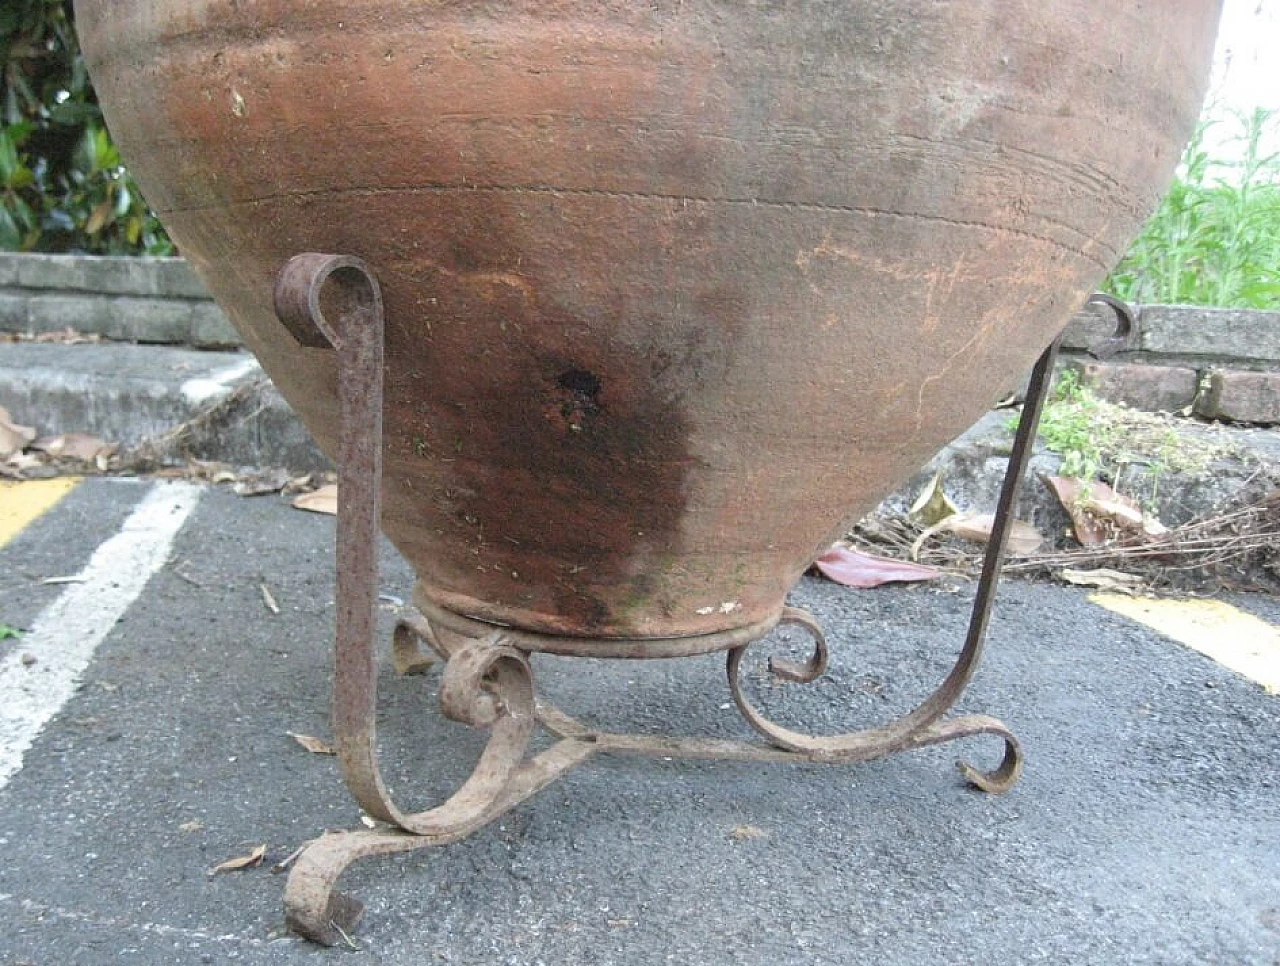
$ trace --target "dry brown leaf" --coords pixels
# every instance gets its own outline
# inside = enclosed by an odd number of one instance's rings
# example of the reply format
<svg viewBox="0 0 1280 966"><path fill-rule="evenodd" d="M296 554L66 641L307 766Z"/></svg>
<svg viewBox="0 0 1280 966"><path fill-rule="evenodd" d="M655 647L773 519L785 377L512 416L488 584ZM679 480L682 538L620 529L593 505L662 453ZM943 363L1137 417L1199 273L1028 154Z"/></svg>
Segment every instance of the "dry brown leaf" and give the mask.
<svg viewBox="0 0 1280 966"><path fill-rule="evenodd" d="M290 732L286 733L310 753L321 755L332 755L336 754L335 749L328 743L321 739L312 736Z"/></svg>
<svg viewBox="0 0 1280 966"><path fill-rule="evenodd" d="M85 462L93 462L101 454L111 455L115 448L98 437L83 433L68 433L38 439L31 444L31 448L38 450L56 459L70 459Z"/></svg>
<svg viewBox="0 0 1280 966"><path fill-rule="evenodd" d="M1062 580L1074 585L1098 588L1131 596L1136 594L1143 584L1143 580L1140 576L1104 568L1085 570L1065 568L1058 573Z"/></svg>
<svg viewBox="0 0 1280 966"><path fill-rule="evenodd" d="M292 501L292 506L302 510L332 515L336 515L338 506L337 484L328 484L308 493L301 494Z"/></svg>
<svg viewBox="0 0 1280 966"><path fill-rule="evenodd" d="M310 473L290 478L282 488L281 492L286 495L308 491L313 487L313 477Z"/></svg>
<svg viewBox="0 0 1280 966"><path fill-rule="evenodd" d="M263 844L253 849L249 854L227 860L219 864L210 870L209 875L215 875L225 872L242 870L260 865L265 857L267 846Z"/></svg>
<svg viewBox="0 0 1280 966"><path fill-rule="evenodd" d="M947 520L947 528L957 536L963 539L985 544L989 542L993 532L995 523L995 514L963 514ZM1012 556L1026 556L1035 552L1044 542L1044 538L1035 527L1025 521L1013 520L1010 525L1007 543L1007 553Z"/></svg>
<svg viewBox="0 0 1280 966"><path fill-rule="evenodd" d="M13 422L7 410L0 408L0 460L7 460L16 455L21 453L24 448L36 439L37 434L34 428L19 425Z"/></svg>
<svg viewBox="0 0 1280 966"><path fill-rule="evenodd" d="M1141 510L1133 500L1116 492L1105 483L1060 477L1047 477L1046 481L1070 517L1075 535L1082 546L1091 547L1128 537L1157 537L1167 533L1167 528L1157 519Z"/></svg>
<svg viewBox="0 0 1280 966"><path fill-rule="evenodd" d="M752 840L766 837L768 833L764 830L756 826L748 824L745 824L734 827L729 833L731 838L740 841Z"/></svg>
<svg viewBox="0 0 1280 966"><path fill-rule="evenodd" d="M7 459L6 465L19 472L33 470L47 465L48 460L41 454L33 453L16 453Z"/></svg>

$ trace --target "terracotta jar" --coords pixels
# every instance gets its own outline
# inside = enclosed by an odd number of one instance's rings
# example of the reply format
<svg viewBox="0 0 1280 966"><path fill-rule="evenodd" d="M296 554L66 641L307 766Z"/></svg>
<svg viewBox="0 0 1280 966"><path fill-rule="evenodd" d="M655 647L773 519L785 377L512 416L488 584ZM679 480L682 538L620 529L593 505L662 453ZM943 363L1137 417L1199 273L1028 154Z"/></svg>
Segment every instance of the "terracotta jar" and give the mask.
<svg viewBox="0 0 1280 966"><path fill-rule="evenodd" d="M1219 9L1218 0L1070 0L683 2L330 0L76 0L78 28L109 124L149 202L318 441L332 452L337 428L333 354L292 341L271 310L274 278L291 255L312 250L361 256L379 275L387 308L384 531L416 568L425 598L457 613L540 632L601 638L699 635L768 620L815 554L981 413L1026 369L1121 254L1166 187L1201 104Z"/></svg>

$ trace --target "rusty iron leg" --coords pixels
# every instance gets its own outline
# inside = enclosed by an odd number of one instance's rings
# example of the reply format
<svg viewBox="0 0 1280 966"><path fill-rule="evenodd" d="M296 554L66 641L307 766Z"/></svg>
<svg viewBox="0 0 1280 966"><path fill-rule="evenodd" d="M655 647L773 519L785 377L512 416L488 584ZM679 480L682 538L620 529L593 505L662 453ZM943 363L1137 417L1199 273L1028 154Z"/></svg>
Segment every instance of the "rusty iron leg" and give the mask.
<svg viewBox="0 0 1280 966"><path fill-rule="evenodd" d="M379 770L376 734L376 666L375 645L382 466L383 318L378 284L364 262L347 256L304 254L289 261L276 283L276 312L302 345L336 350L341 411L337 537L337 623L335 649L333 730L345 782L365 812L389 827L326 835L310 844L297 859L285 890L286 919L292 929L320 943L331 944L348 933L363 909L360 903L335 891L334 886L345 867L361 858L443 844L469 835L596 751L588 741L563 741L527 762L524 758L536 717L533 679L527 656L496 633L460 643L448 653L439 693L446 716L490 731L490 739L470 779L443 805L416 814L402 810L390 797ZM417 652L403 634L393 650L412 667Z"/></svg>
<svg viewBox="0 0 1280 966"><path fill-rule="evenodd" d="M971 715L948 719L944 717L967 687L980 659L1019 491L1030 458L1042 410L1050 388L1059 344L1057 339L1043 353L1034 368L1003 483L964 645L953 669L940 686L914 710L882 726L840 735L815 736L797 732L768 719L754 707L742 689L740 672L742 660L750 644L729 651L727 669L732 695L743 717L772 744L817 761L844 763L868 760L897 752L982 734L1000 736L1006 744L1003 759L994 771L982 771L964 762L956 763L969 783L995 794L1009 790L1022 774L1023 754L1016 737L1000 720L984 715ZM805 684L817 679L826 667L826 644L821 629L806 615L794 615L790 622L804 626L814 639L814 654L806 666L770 661L770 669L776 677Z"/></svg>

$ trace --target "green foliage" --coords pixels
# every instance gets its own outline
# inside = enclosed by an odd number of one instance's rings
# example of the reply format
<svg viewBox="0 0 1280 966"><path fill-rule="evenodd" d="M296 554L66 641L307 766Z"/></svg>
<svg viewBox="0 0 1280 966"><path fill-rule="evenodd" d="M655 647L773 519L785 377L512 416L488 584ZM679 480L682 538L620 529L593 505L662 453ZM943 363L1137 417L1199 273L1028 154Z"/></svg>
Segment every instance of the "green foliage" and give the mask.
<svg viewBox="0 0 1280 966"><path fill-rule="evenodd" d="M0 11L0 216L0 250L92 253L97 254L171 254L173 247L154 215L148 210L127 173L106 129L81 56L69 0L6 0Z"/></svg>
<svg viewBox="0 0 1280 966"><path fill-rule="evenodd" d="M1107 282L1106 290L1128 301L1196 304L1225 307L1280 309L1280 155L1262 153L1262 143L1280 120L1276 113L1258 109L1250 115L1236 117L1241 131L1231 139L1241 147L1242 160L1231 165L1215 164L1204 148L1205 135L1212 124L1202 124L1184 155L1178 177L1152 219Z"/></svg>
<svg viewBox="0 0 1280 966"><path fill-rule="evenodd" d="M1115 447L1114 426L1111 421L1101 417L1105 405L1086 387L1081 384L1078 370L1066 369L1058 375L1053 392L1042 413L1039 434L1046 447L1062 456L1060 475L1088 480L1098 478L1106 462L1106 454Z"/></svg>
<svg viewBox="0 0 1280 966"><path fill-rule="evenodd" d="M1179 421L1169 415L1140 412L1100 399L1081 379L1080 371L1067 368L1058 373L1052 393L1043 410L1038 435L1046 448L1062 457L1058 475L1088 482L1101 479L1119 492L1137 477L1148 501L1156 500L1163 480L1171 473L1199 475L1209 472L1214 461L1228 455L1231 449L1216 441L1179 430ZM1010 431L1016 430L1020 415L1008 423Z"/></svg>

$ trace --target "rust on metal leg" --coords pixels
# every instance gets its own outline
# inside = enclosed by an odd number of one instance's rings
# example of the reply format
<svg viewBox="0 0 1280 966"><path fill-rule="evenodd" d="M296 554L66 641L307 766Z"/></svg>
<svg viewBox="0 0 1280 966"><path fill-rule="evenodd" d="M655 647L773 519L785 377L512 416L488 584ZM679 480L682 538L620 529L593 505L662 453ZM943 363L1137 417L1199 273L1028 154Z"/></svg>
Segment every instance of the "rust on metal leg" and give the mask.
<svg viewBox="0 0 1280 966"><path fill-rule="evenodd" d="M374 642L377 620L378 544L381 514L383 370L383 314L378 281L358 258L310 253L292 258L278 277L275 302L277 314L302 346L334 348L338 358L340 408L336 621L333 730L339 759L348 788L367 814L392 828L325 836L312 843L298 858L286 888L286 918L292 929L316 941L331 945L353 925L362 908L359 902L335 891L336 880L349 864L361 858L451 842L468 835L595 752L592 743L564 741L531 760L524 761L536 714L533 679L526 655L497 632L439 649L447 660L440 689L441 706L447 717L490 730L490 738L472 775L454 795L437 807L416 813L403 810L391 798L380 773L376 736L377 672ZM430 629L424 624L415 629L403 622L392 649L400 668L421 667L424 657L412 635Z"/></svg>
<svg viewBox="0 0 1280 966"><path fill-rule="evenodd" d="M1041 355L1033 374L1002 488L964 645L954 667L942 684L914 710L884 725L839 735L817 736L800 732L768 719L750 702L741 685L741 664L750 644L729 651L727 672L734 701L747 722L775 746L814 761L841 763L864 761L901 751L982 734L992 734L1003 738L1006 748L1000 766L987 773L961 761L958 766L968 782L990 793L1010 790L1022 773L1022 749L1011 731L997 719L982 715L944 719L970 681L980 659L1019 490L1028 463L1043 406L1049 389L1058 348L1057 340ZM799 618L793 610L783 619L806 627L814 637L816 651L807 666L771 660L770 667L776 677L805 684L816 679L825 665L826 643L813 618Z"/></svg>

